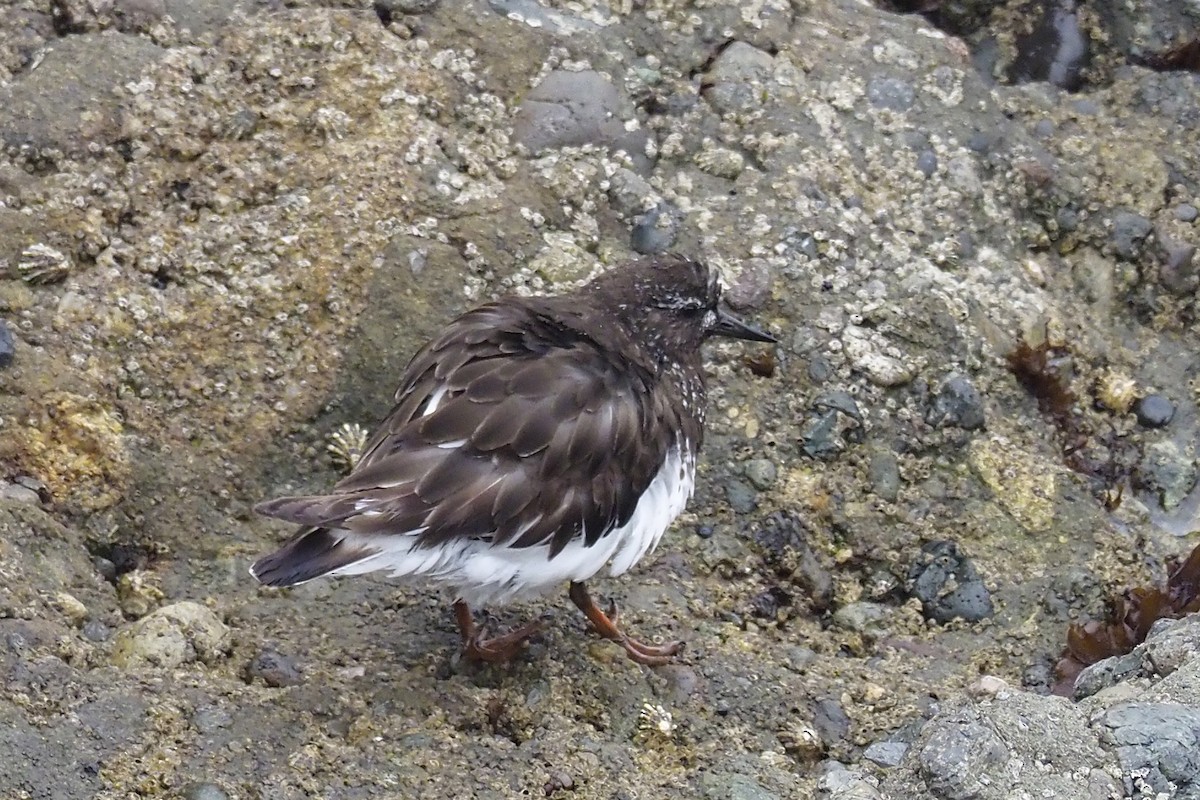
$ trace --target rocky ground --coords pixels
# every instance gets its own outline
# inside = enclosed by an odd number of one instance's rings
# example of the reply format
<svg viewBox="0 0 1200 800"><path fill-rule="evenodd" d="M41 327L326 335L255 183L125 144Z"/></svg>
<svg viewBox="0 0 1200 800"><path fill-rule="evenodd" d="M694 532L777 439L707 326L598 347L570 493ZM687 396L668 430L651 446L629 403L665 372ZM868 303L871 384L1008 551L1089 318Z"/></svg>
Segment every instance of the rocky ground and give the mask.
<svg viewBox="0 0 1200 800"><path fill-rule="evenodd" d="M1090 668L1071 699L1047 695L1069 621L1103 614L1113 591L1161 579L1163 558L1191 550L1197 515L1200 85L1195 72L1196 13L1184 4L1028 2L898 3L880 8L848 0L739 3L353 0L14 0L0 17L0 550L0 796L16 798L647 798L1200 797L1200 625L1163 622L1135 653ZM329 485L343 467L327 446L340 425L378 420L406 358L447 317L497 293L562 290L631 255L672 249L703 257L723 272L736 308L780 335L774 359L733 343L712 346L710 434L695 501L642 570L595 588L616 598L631 631L689 640L680 664L651 671L590 636L563 596L495 612L499 626L551 611L555 622L519 663L496 669L460 664L446 599L374 579L319 583L284 592L257 588L245 567L289 532L249 511L264 496Z"/></svg>

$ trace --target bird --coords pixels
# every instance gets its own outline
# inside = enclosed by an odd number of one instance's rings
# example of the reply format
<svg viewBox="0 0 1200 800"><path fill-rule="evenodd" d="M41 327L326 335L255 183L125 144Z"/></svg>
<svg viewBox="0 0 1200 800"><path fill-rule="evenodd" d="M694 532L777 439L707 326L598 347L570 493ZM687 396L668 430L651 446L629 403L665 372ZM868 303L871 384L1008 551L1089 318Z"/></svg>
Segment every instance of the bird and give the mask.
<svg viewBox="0 0 1200 800"><path fill-rule="evenodd" d="M775 344L774 336L734 316L722 301L719 275L702 261L667 253L614 266L573 292L547 296L505 297L469 310L449 323L415 354L403 372L390 412L364 446L361 457L348 475L324 494L280 497L255 505L257 513L301 526L290 540L252 565L250 572L262 584L283 588L321 577L387 572L393 577L450 590L465 659L501 663L520 653L545 624L542 618L495 636L475 623L473 608L498 605L568 586L568 595L600 636L618 643L633 661L653 667L669 663L684 645L678 640L655 646L635 639L618 627L616 605L601 609L584 585L607 565L610 576L621 576L652 551L693 494L697 460L704 433L707 394L700 347L713 336Z"/></svg>

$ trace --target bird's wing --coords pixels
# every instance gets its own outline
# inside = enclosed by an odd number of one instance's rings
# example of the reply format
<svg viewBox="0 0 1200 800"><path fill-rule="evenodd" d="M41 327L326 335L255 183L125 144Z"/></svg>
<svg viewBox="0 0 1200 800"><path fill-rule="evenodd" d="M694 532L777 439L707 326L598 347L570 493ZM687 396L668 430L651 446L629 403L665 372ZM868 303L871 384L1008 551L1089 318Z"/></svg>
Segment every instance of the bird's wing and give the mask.
<svg viewBox="0 0 1200 800"><path fill-rule="evenodd" d="M577 537L589 544L631 517L641 495L659 471L673 443L668 435L655 435L649 421L666 411L652 405L648 372L606 358L599 347L577 331L532 312L517 318L509 308L488 306L461 317L411 361L394 409L368 445L359 466L327 496L283 498L258 506L260 512L309 526L339 528L366 535L417 534L419 545L434 546L457 538L474 538L513 548L550 544L551 557Z"/></svg>

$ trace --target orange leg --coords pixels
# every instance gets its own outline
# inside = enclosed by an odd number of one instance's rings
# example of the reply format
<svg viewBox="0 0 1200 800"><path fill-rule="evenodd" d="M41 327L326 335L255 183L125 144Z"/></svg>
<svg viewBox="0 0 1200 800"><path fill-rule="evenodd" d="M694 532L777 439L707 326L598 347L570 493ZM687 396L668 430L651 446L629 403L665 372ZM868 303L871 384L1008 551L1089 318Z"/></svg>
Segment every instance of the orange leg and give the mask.
<svg viewBox="0 0 1200 800"><path fill-rule="evenodd" d="M571 582L569 592L570 598L585 615L593 627L602 637L616 642L622 645L630 658L637 663L649 666L660 666L670 663L672 659L685 645L682 641L670 642L661 646L648 645L631 638L620 630L615 623L617 614L615 604L610 603L609 613L605 613L592 599L583 583Z"/></svg>
<svg viewBox="0 0 1200 800"><path fill-rule="evenodd" d="M469 606L466 602L459 600L454 603L454 609L463 644L463 654L468 660L492 663L502 663L510 660L524 650L528 639L540 631L544 625L544 620L535 620L509 633L493 637L485 637L485 631L476 626Z"/></svg>

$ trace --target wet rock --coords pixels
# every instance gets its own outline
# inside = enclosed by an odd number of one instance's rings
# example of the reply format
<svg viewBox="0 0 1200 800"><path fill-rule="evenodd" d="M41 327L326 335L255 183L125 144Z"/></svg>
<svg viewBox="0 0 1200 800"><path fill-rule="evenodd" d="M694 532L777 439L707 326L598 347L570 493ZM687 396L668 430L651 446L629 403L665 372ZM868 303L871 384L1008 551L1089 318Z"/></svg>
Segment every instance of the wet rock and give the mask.
<svg viewBox="0 0 1200 800"><path fill-rule="evenodd" d="M750 615L763 619L774 620L778 618L780 612L791 605L792 597L790 593L778 587L772 587L750 598Z"/></svg>
<svg viewBox="0 0 1200 800"><path fill-rule="evenodd" d="M775 483L777 476L777 470L774 463L768 459L753 459L746 462L743 469L748 480L760 491L766 491Z"/></svg>
<svg viewBox="0 0 1200 800"><path fill-rule="evenodd" d="M1143 456L1136 469L1135 480L1140 487L1157 495L1162 508L1169 511L1179 506L1197 484L1198 470L1194 452L1185 452L1177 442L1170 440L1160 440L1145 445Z"/></svg>
<svg viewBox="0 0 1200 800"><path fill-rule="evenodd" d="M980 479L993 493L996 501L1027 531L1041 531L1049 528L1054 519L1056 490L1054 473L1041 467L1039 462L1030 455L999 439L977 437L968 445L968 460L972 469Z"/></svg>
<svg viewBox="0 0 1200 800"><path fill-rule="evenodd" d="M6 322L0 318L0 369L10 367L15 357L15 341L11 331Z"/></svg>
<svg viewBox="0 0 1200 800"><path fill-rule="evenodd" d="M915 758L914 768L911 772L903 765L886 773L881 788L887 796L936 797L946 800L1005 800L1036 786L1039 795L1067 798L1091 798L1120 796L1118 787L1105 770L1107 759L1095 730L1088 726L1087 713L1063 698L1004 690L994 703L958 703L942 711L921 729L904 764Z"/></svg>
<svg viewBox="0 0 1200 800"><path fill-rule="evenodd" d="M1008 78L1015 83L1045 81L1072 92L1081 86L1081 72L1088 62L1090 42L1088 34L1082 26L1073 0L1042 0L1042 16L1029 34L1016 38L1017 54L1008 71Z"/></svg>
<svg viewBox="0 0 1200 800"><path fill-rule="evenodd" d="M822 610L828 607L833 591L832 576L817 558L808 542L811 537L810 528L800 516L787 512L774 512L752 532L752 540L765 561L777 574L790 580L808 597L814 609Z"/></svg>
<svg viewBox="0 0 1200 800"><path fill-rule="evenodd" d="M908 577L908 591L921 601L926 618L943 624L958 617L972 623L989 617L995 612L989 592L970 558L961 553L954 542L942 540L927 543L922 547L919 561L910 567Z"/></svg>
<svg viewBox="0 0 1200 800"><path fill-rule="evenodd" d="M53 148L71 154L86 154L87 143L94 141L105 143L115 140L119 132L114 118L118 105L115 90L161 56L164 50L142 38L110 31L103 33L88 33L56 39L37 68L6 86L0 84L0 141L15 147Z"/></svg>
<svg viewBox="0 0 1200 800"><path fill-rule="evenodd" d="M886 621L892 616L889 608L881 604L867 601L859 601L845 605L834 612L832 619L834 625L845 630L861 634L875 640L886 633Z"/></svg>
<svg viewBox="0 0 1200 800"><path fill-rule="evenodd" d="M193 661L212 662L224 655L230 646L230 630L208 608L196 602L184 601L160 608L118 633L115 639L111 660L114 665L128 669L136 669L150 667L174 668Z"/></svg>
<svg viewBox="0 0 1200 800"><path fill-rule="evenodd" d="M528 93L518 109L514 123L514 139L535 155L549 149L587 144L607 145L612 149L625 151L640 172L650 167L650 158L646 155L647 131L640 129L626 130L621 96L608 78L595 71L567 72L553 71L536 87Z"/></svg>
<svg viewBox="0 0 1200 800"><path fill-rule="evenodd" d="M930 149L919 153L916 162L916 168L927 177L929 177L936 173L938 166L938 161L936 153Z"/></svg>
<svg viewBox="0 0 1200 800"><path fill-rule="evenodd" d="M722 114L746 112L762 106L764 90L774 66L774 59L771 55L744 42L734 41L714 61L711 70L706 77L707 89L703 90L703 96L716 111Z"/></svg>
<svg viewBox="0 0 1200 800"><path fill-rule="evenodd" d="M212 783L193 783L184 788L182 795L185 800L229 800L229 796L219 785Z"/></svg>
<svg viewBox="0 0 1200 800"><path fill-rule="evenodd" d="M834 390L820 394L813 400L809 416L801 430L801 446L806 455L825 460L833 459L849 445L861 442L863 433L862 426L862 415L853 396L843 390Z"/></svg>
<svg viewBox="0 0 1200 800"><path fill-rule="evenodd" d="M879 449L872 453L868 465L868 476L875 494L889 501L895 500L898 495L901 482L898 459L894 453L888 450Z"/></svg>
<svg viewBox="0 0 1200 800"><path fill-rule="evenodd" d="M375 0L374 5L376 11L394 15L407 14L421 14L434 10L441 0Z"/></svg>
<svg viewBox="0 0 1200 800"><path fill-rule="evenodd" d="M985 423L985 413L982 397L969 379L961 375L952 375L943 382L926 416L926 423L936 427L944 427L951 426L971 430L982 428Z"/></svg>
<svg viewBox="0 0 1200 800"><path fill-rule="evenodd" d="M675 244L681 223L681 216L677 210L668 203L663 202L646 212L635 217L630 236L630 247L637 253L648 255L666 252Z"/></svg>
<svg viewBox="0 0 1200 800"><path fill-rule="evenodd" d="M1178 241L1168 236L1160 234L1157 238L1161 261L1159 276L1162 285L1169 291L1177 295L1188 295L1195 292L1200 281L1197 269L1200 265L1195 259L1196 246L1190 243Z"/></svg>
<svg viewBox="0 0 1200 800"><path fill-rule="evenodd" d="M101 621L93 619L84 624L81 631L82 635L88 640L92 642L98 643L106 641L111 636L111 629Z"/></svg>
<svg viewBox="0 0 1200 800"><path fill-rule="evenodd" d="M817 785L818 796L830 800L881 800L882 796L872 780L868 779L860 768L849 768L845 765L835 761L826 761L821 764L822 773Z"/></svg>
<svg viewBox="0 0 1200 800"><path fill-rule="evenodd" d="M1194 222L1200 214L1196 206L1189 203L1181 203L1174 208L1174 214L1177 219L1183 222Z"/></svg>
<svg viewBox="0 0 1200 800"><path fill-rule="evenodd" d="M1175 406L1169 399L1159 394L1150 394L1140 399L1133 408L1139 424L1147 428L1163 428L1171 422L1175 413Z"/></svg>
<svg viewBox="0 0 1200 800"><path fill-rule="evenodd" d="M735 311L745 312L759 309L769 300L773 281L771 269L765 260L754 258L747 261L738 277L722 296Z"/></svg>
<svg viewBox="0 0 1200 800"><path fill-rule="evenodd" d="M1101 742L1115 748L1123 774L1127 776L1126 791L1132 795L1136 790L1131 777L1136 773L1145 785L1154 791L1173 796L1190 797L1200 791L1200 708L1163 703L1128 703L1109 708L1099 720Z"/></svg>
<svg viewBox="0 0 1200 800"><path fill-rule="evenodd" d="M894 767L900 764L909 747L905 742L875 742L864 749L862 757L882 767Z"/></svg>
<svg viewBox="0 0 1200 800"><path fill-rule="evenodd" d="M246 678L248 682L258 678L268 686L277 688L297 685L302 682L303 678L300 668L292 657L284 655L270 649L263 649L250 661L246 668Z"/></svg>
<svg viewBox="0 0 1200 800"><path fill-rule="evenodd" d="M896 78L880 76L871 79L867 86L867 98L872 106L900 112L906 111L912 107L916 96L914 87L908 82Z"/></svg>
<svg viewBox="0 0 1200 800"><path fill-rule="evenodd" d="M843 331L842 342L847 359L854 368L864 373L871 382L882 387L895 387L909 382L915 376L915 369L912 364L907 364L899 357L886 352L884 346L873 332L859 326L850 325Z"/></svg>
<svg viewBox="0 0 1200 800"><path fill-rule="evenodd" d="M748 484L742 481L733 479L726 484L725 490L726 498L734 512L740 514L747 514L752 512L758 507L757 492Z"/></svg>
<svg viewBox="0 0 1200 800"><path fill-rule="evenodd" d="M1116 254L1124 259L1131 260L1139 255L1142 245L1153 229L1151 221L1145 217L1134 213L1123 211L1116 214L1113 219L1110 235L1110 241Z"/></svg>
<svg viewBox="0 0 1200 800"><path fill-rule="evenodd" d="M851 723L849 717L839 702L831 697L819 699L814 705L812 711L812 724L817 731L821 740L828 748L846 739L850 733Z"/></svg>

